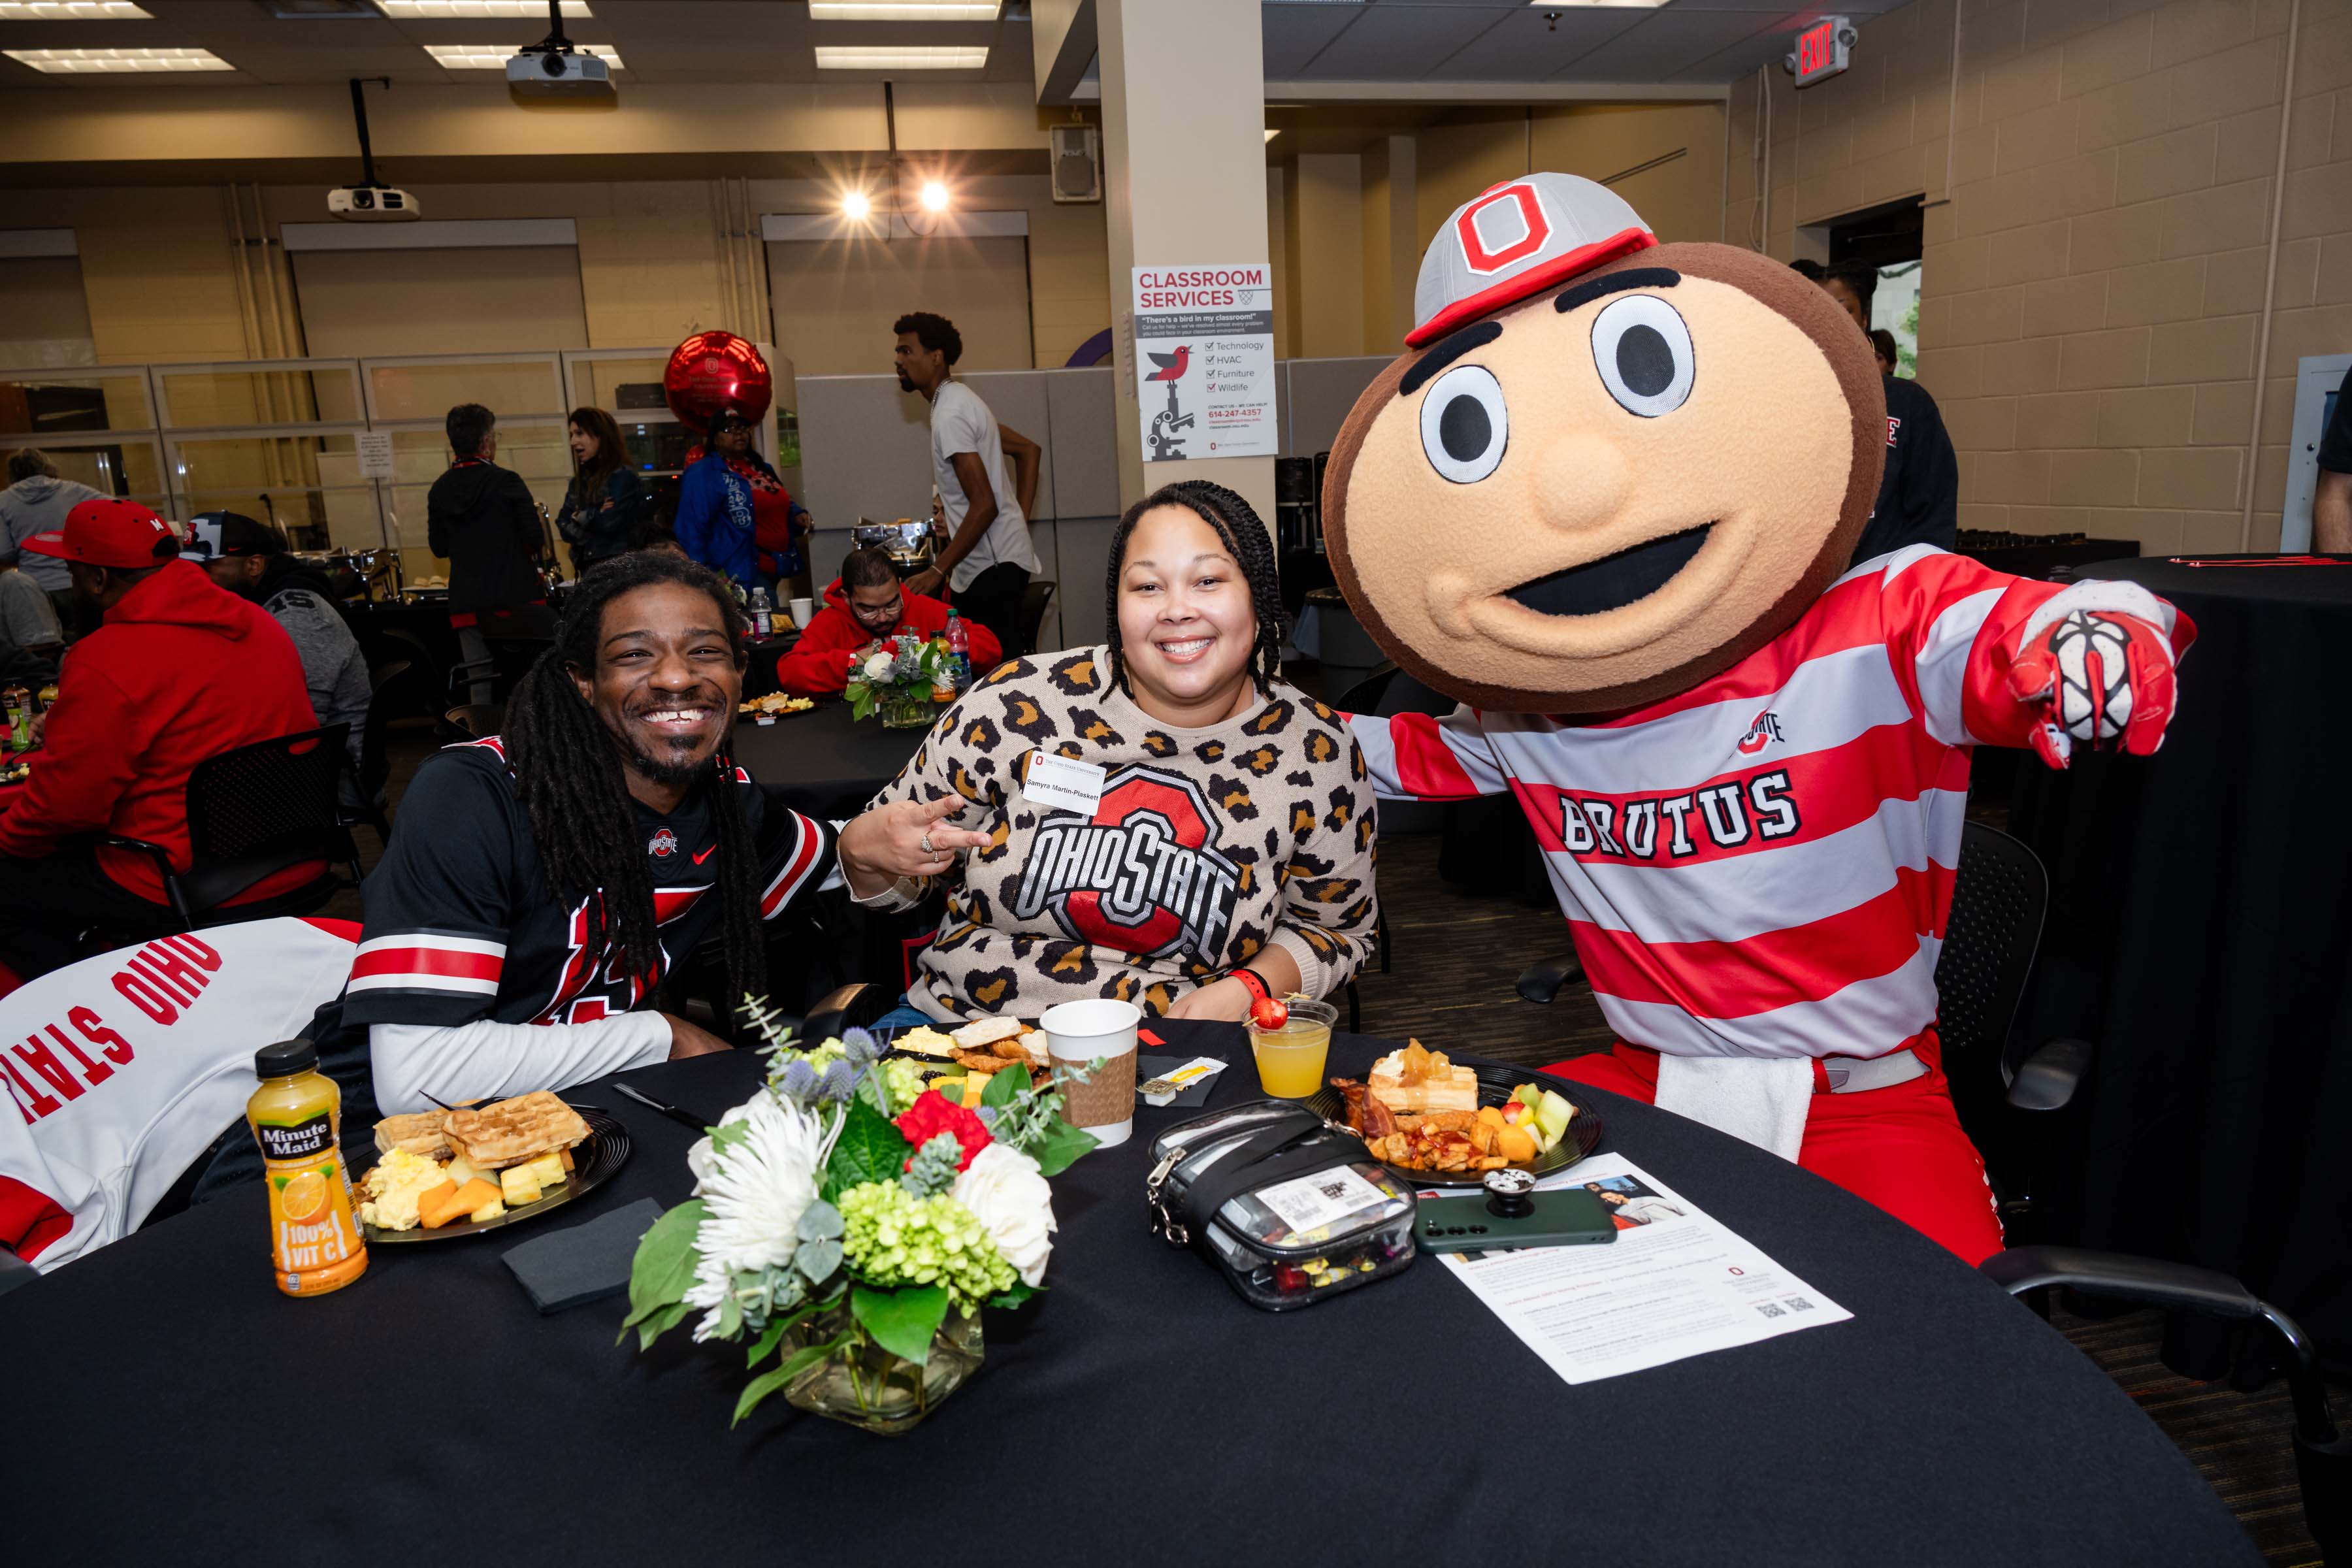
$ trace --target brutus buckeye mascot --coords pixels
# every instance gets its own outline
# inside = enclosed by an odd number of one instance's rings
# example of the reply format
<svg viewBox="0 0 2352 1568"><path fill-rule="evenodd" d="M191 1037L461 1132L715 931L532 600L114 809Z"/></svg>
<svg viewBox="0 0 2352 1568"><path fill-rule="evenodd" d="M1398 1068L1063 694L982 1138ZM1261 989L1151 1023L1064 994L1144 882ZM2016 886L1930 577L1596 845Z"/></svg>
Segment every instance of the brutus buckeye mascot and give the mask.
<svg viewBox="0 0 2352 1568"><path fill-rule="evenodd" d="M1339 584L1370 634L1404 670L1465 704L1449 716L1356 717L1353 727L1382 795L1432 801L1511 791L1532 821L1587 975L1621 1044L1552 1070L1688 1115L1792 1160L1880 1205L1974 1264L2002 1245L1979 1159L1959 1127L1937 1062L1936 965L1959 849L1971 746L2026 744L2061 768L2076 744L2115 743L2143 755L2160 744L2191 626L2137 584L2086 581L2061 590L1922 545L1847 567L1877 490L1887 434L1871 344L1825 293L1782 264L1720 244L1659 244L1627 203L1586 179L1543 173L1497 185L1454 213L1421 266L1410 348L1359 399L1331 453L1322 514Z"/></svg>

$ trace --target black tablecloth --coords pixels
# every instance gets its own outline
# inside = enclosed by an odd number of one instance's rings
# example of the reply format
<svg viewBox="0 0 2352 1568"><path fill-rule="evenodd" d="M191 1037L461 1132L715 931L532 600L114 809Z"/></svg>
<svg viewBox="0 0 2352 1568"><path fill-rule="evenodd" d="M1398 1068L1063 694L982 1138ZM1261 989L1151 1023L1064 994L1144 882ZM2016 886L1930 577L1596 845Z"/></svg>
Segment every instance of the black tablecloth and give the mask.
<svg viewBox="0 0 2352 1568"><path fill-rule="evenodd" d="M362 1282L315 1301L280 1298L269 1283L263 1194L210 1205L138 1234L0 1300L10 1553L25 1563L225 1560L276 1541L331 1560L482 1554L552 1563L2016 1563L2214 1564L2259 1561L2195 1469L2091 1363L2020 1304L1901 1224L1794 1167L1685 1121L1603 1095L1609 1141L1855 1314L1855 1320L1575 1388L1561 1383L1435 1262L1293 1314L1254 1310L1205 1263L1148 1235L1141 1193L1150 1136L1187 1112L1140 1109L1136 1137L1056 1178L1059 1239L1045 1296L1022 1313L988 1315L986 1365L907 1437L885 1441L771 1402L730 1433L743 1351L671 1336L646 1356L614 1342L625 1306L614 1300L541 1319L499 1260L519 1235L376 1249ZM564 1211L568 1223L651 1194L668 1205L688 1195L687 1131L592 1084L573 1093L626 1122L636 1153L608 1186ZM740 1053L641 1069L632 1080L706 1117L751 1090L760 1064ZM1212 1104L1256 1094L1238 1029L1161 1024L1171 1049L1239 1054ZM1333 1067L1360 1072L1379 1046L1341 1037Z"/></svg>
<svg viewBox="0 0 2352 1568"><path fill-rule="evenodd" d="M2156 757L2083 756L2064 773L2022 765L2011 822L2050 866L2053 896L2036 973L2019 1023L2031 1041L2073 1035L2098 1047L2053 1205L2053 1234L2098 1247L2188 1260L2230 1272L2301 1321L2338 1370L2352 1364L2352 834L2345 825L2344 785L2352 776L2352 727L2344 722L2352 646L2352 564L2205 564L2151 558L2085 568L2082 575L2137 581L2195 620L2199 637L2179 670L2178 712ZM2184 1321L2166 1358L2190 1375L2220 1375L2220 1340Z"/></svg>
<svg viewBox="0 0 2352 1568"><path fill-rule="evenodd" d="M928 730L888 730L876 718L855 721L848 702L824 700L816 709L782 717L772 725L759 726L748 718L738 721L732 743L736 760L761 784L780 790L798 809L813 814L843 818L859 814L884 785L894 778L919 746Z"/></svg>

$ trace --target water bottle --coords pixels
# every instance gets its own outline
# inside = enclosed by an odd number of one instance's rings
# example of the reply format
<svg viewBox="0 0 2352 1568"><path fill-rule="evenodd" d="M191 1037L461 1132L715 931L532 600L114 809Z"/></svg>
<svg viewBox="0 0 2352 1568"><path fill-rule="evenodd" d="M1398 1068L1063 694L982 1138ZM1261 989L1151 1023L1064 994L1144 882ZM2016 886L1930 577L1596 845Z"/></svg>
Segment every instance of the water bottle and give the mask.
<svg viewBox="0 0 2352 1568"><path fill-rule="evenodd" d="M754 637L760 640L771 637L772 626L772 605L768 591L763 584L754 588L751 596L751 610Z"/></svg>
<svg viewBox="0 0 2352 1568"><path fill-rule="evenodd" d="M944 636L954 673L954 684L959 692L970 689L972 676L971 665L969 634L956 612L950 608Z"/></svg>

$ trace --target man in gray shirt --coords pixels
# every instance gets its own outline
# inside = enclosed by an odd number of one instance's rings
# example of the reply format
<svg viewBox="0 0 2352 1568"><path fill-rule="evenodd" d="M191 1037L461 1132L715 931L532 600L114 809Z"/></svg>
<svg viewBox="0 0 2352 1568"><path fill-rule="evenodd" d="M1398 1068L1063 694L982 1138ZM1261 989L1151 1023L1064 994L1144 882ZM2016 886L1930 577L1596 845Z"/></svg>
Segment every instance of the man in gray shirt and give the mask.
<svg viewBox="0 0 2352 1568"><path fill-rule="evenodd" d="M373 689L368 668L355 637L336 607L331 589L325 577L289 553L285 539L273 528L242 514L225 511L201 514L191 521L195 542L186 553L204 565L216 584L260 605L288 632L301 660L313 711L320 724L349 723L349 752L357 769Z"/></svg>
<svg viewBox="0 0 2352 1568"><path fill-rule="evenodd" d="M0 492L0 549L19 552L24 540L37 533L62 530L67 515L77 503L100 493L77 481L60 479L53 463L41 450L27 447L11 454L7 467L8 487ZM78 619L67 564L63 560L36 553L25 558L21 570L49 595L61 627L72 627Z"/></svg>
<svg viewBox="0 0 2352 1568"><path fill-rule="evenodd" d="M12 545L0 551L0 679L45 683L54 679L63 644L59 623L48 596L20 566L20 558Z"/></svg>

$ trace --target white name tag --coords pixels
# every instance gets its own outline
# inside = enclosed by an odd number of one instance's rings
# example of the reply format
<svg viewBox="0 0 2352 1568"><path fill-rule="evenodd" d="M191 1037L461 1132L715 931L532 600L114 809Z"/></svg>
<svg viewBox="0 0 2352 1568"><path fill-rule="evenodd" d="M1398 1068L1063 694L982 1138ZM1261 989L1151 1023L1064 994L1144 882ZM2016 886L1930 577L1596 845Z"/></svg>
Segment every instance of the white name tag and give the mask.
<svg viewBox="0 0 2352 1568"><path fill-rule="evenodd" d="M1091 817L1098 804L1106 781L1106 771L1102 766L1040 752L1033 752L1022 788L1025 797L1046 808L1072 810Z"/></svg>

